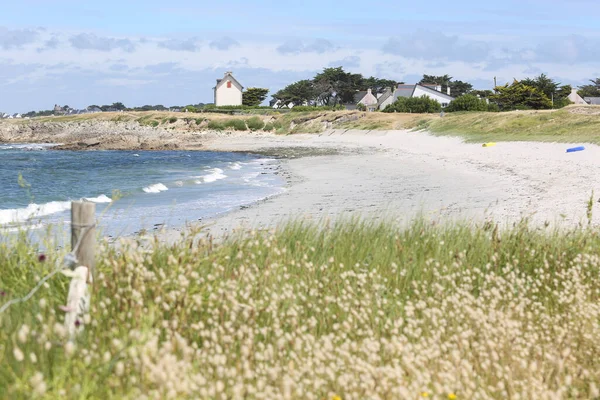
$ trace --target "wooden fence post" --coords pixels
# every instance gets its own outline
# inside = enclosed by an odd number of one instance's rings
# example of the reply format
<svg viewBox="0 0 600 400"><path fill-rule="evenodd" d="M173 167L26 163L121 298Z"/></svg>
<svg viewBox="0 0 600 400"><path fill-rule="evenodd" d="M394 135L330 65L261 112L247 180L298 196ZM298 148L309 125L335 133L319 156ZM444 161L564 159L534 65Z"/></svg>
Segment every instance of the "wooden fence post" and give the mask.
<svg viewBox="0 0 600 400"><path fill-rule="evenodd" d="M71 245L77 262L74 267L74 271L70 271L66 274L71 277L71 281L67 298L67 304L64 309L66 313L65 318L65 325L70 338L73 339L75 335L84 329L85 316L89 313L91 297L91 292L90 287L93 282L95 270L95 242L96 238L95 219L95 204L91 202L76 201L71 203L71 222L72 226L71 233Z"/></svg>
<svg viewBox="0 0 600 400"><path fill-rule="evenodd" d="M95 243L96 239L95 218L95 203L82 201L73 201L71 207L71 221L72 225L71 236L71 241L72 251L76 250L75 255L78 261L77 266L84 266L88 268L92 278L95 274ZM79 241L81 241L77 249L74 249ZM89 279L90 283L93 280Z"/></svg>

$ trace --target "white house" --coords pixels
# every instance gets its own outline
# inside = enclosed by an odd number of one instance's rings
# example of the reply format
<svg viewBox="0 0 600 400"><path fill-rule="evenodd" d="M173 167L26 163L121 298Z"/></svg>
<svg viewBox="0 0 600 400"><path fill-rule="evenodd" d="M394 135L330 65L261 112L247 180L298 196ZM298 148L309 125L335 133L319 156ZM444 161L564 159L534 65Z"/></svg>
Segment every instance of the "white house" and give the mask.
<svg viewBox="0 0 600 400"><path fill-rule="evenodd" d="M232 72L227 71L222 79L217 79L217 83L214 88L214 102L215 106L242 106L242 94L243 86L233 77Z"/></svg>
<svg viewBox="0 0 600 400"><path fill-rule="evenodd" d="M390 88L386 88L384 92L377 95L378 105L378 109L381 110L385 109L388 105L392 104L395 101L394 96L394 91Z"/></svg>
<svg viewBox="0 0 600 400"><path fill-rule="evenodd" d="M588 103L577 93L577 89L573 88L571 94L567 97L573 104L580 105L588 105Z"/></svg>
<svg viewBox="0 0 600 400"><path fill-rule="evenodd" d="M375 111L377 108L378 101L376 96L373 94L371 89L364 91L360 91L355 94L353 99L353 103L347 104L345 106L347 110L353 110L357 109L358 105L363 105L369 111Z"/></svg>
<svg viewBox="0 0 600 400"><path fill-rule="evenodd" d="M442 92L442 88L441 85L431 84L417 84L413 85L399 84L394 93L394 102L400 97L410 98L426 96L434 100L436 100L444 107L448 106L449 103L455 99L450 94L450 88L448 88L447 93Z"/></svg>

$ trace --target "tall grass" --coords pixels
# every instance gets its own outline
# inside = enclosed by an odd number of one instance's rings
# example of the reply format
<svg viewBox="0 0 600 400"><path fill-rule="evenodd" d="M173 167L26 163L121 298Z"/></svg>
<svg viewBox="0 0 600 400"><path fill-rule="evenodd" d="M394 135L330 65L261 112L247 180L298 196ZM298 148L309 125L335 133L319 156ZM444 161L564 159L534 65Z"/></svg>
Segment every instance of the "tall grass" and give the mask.
<svg viewBox="0 0 600 400"><path fill-rule="evenodd" d="M491 223L478 227L462 224L441 226L419 220L407 229L355 220L332 224L290 223L275 231L243 232L217 246L208 238L183 237L179 243L141 248L136 241L123 241L118 248L101 245L98 256L98 275L93 294L91 315L84 332L73 344L66 340L59 306L65 302L68 280L57 276L28 303L16 305L0 316L0 398L21 399L38 395L48 398L224 398L366 399L459 398L526 399L594 398L599 395L600 355L600 237L590 228L563 232L533 229L522 223L502 232ZM50 269L57 255L50 254L41 263L34 247L23 237L9 245L0 245L2 301L24 294Z"/></svg>
<svg viewBox="0 0 600 400"><path fill-rule="evenodd" d="M434 117L423 117L416 120L411 127L427 130L435 134L453 134L462 136L472 142L499 141L531 141L600 143L600 113L593 114L577 113L572 107L555 111L520 111L500 113L463 112L455 113L447 113L444 118ZM590 112L596 109L589 108Z"/></svg>

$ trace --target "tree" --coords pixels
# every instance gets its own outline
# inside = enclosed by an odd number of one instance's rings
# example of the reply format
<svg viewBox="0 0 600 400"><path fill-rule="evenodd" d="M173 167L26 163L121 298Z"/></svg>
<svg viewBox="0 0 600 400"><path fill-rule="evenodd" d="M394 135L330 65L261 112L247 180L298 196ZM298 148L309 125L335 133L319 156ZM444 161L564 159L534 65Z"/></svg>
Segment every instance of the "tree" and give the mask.
<svg viewBox="0 0 600 400"><path fill-rule="evenodd" d="M597 78L589 81L593 84L584 85L579 87L578 94L582 97L600 97L600 78Z"/></svg>
<svg viewBox="0 0 600 400"><path fill-rule="evenodd" d="M264 88L248 88L242 95L242 105L247 106L253 107L258 106L266 99L269 90Z"/></svg>
<svg viewBox="0 0 600 400"><path fill-rule="evenodd" d="M337 67L325 68L311 80L305 80L294 83L279 91L272 98L279 100L283 106L291 102L295 105L337 106L343 104L354 103L354 97L358 91L372 89L374 93L382 93L388 88L393 88L397 85L396 81L374 77L365 78L360 74L356 74L344 71L343 67Z"/></svg>
<svg viewBox="0 0 600 400"><path fill-rule="evenodd" d="M440 85L442 88L442 92L446 92L448 86L451 82L453 78L447 74L442 76L438 76L428 75L424 74L423 77L419 83L419 84L423 85L428 84L433 84Z"/></svg>
<svg viewBox="0 0 600 400"><path fill-rule="evenodd" d="M119 102L115 102L117 103L113 103L111 107L112 107L120 111L125 110L126 108L126 107L123 103Z"/></svg>
<svg viewBox="0 0 600 400"><path fill-rule="evenodd" d="M315 90L311 81L309 80L302 80L291 84L274 94L273 98L280 101L282 107L291 103L296 106L301 105L308 104L312 102L316 94Z"/></svg>
<svg viewBox="0 0 600 400"><path fill-rule="evenodd" d="M471 83L460 81L452 81L448 84L451 90L451 95L454 97L458 97L467 94L471 93L473 89L473 87Z"/></svg>
<svg viewBox="0 0 600 400"><path fill-rule="evenodd" d="M542 74L537 77L532 79L528 78L522 80L521 83L527 86L533 87L546 95L552 102L553 108L561 108L571 103L568 98L573 88L569 85L562 85L544 74Z"/></svg>
<svg viewBox="0 0 600 400"><path fill-rule="evenodd" d="M513 84L496 87L496 93L489 98L495 101L503 111L519 109L548 109L552 108L552 103L546 94L534 87L526 85L521 82L515 80Z"/></svg>
<svg viewBox="0 0 600 400"><path fill-rule="evenodd" d="M394 89L398 84L403 84L403 82L397 82L392 80L376 78L377 77L370 77L368 78L364 78L359 86L358 90L363 90L372 89L373 93L382 93L388 88Z"/></svg>

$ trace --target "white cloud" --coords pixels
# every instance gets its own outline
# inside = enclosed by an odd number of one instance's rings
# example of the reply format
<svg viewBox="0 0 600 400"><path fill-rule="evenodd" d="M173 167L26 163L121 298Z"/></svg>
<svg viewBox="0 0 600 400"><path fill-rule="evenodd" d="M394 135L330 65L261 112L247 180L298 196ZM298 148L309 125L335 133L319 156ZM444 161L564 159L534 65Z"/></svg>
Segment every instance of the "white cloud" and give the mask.
<svg viewBox="0 0 600 400"><path fill-rule="evenodd" d="M277 38L270 40L245 38L242 43L230 38L187 38L104 36L90 32L62 32L38 30L31 36L21 30L17 37L7 41L7 35L0 36L0 92L0 110L6 112L20 112L32 109L46 109L56 103L85 106L95 103L109 103L120 101L132 106L151 103L176 104L210 102L215 79L221 77L224 71L231 69L246 87L255 86L268 87L273 92L294 81L309 78L326 66L341 66L353 72L412 83L424 74L448 74L463 81L489 83L480 88L490 88L496 75L500 84L541 70L566 82L574 83L596 77L599 54L589 51L596 43L594 38L564 37L554 49L543 43L524 46L506 44L484 47L479 41L436 33L415 33L400 39L381 38L373 45L338 46L327 40L299 40L281 45ZM409 41L418 37L417 43Z"/></svg>
<svg viewBox="0 0 600 400"><path fill-rule="evenodd" d="M91 33L81 33L71 37L69 40L72 46L77 49L84 50L94 50L107 52L118 49L128 52L135 52L136 46L134 42L128 39L118 39L107 37L101 37Z"/></svg>

